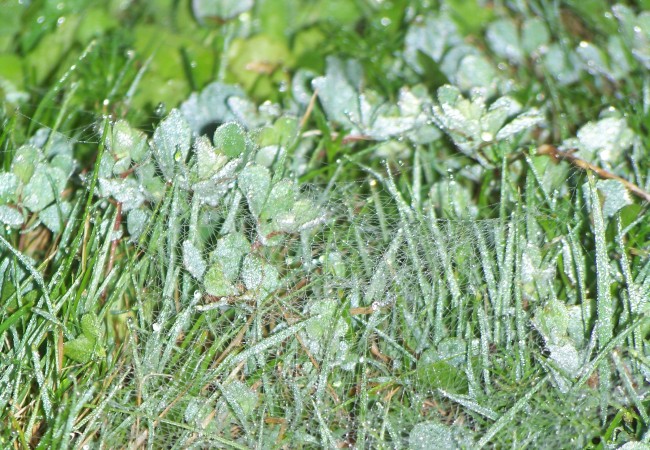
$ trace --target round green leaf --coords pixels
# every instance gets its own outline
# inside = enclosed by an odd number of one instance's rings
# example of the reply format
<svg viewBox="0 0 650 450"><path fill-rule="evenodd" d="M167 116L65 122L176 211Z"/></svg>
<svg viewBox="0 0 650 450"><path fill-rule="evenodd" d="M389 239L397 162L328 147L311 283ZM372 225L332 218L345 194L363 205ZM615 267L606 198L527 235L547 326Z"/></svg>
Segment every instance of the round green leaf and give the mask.
<svg viewBox="0 0 650 450"><path fill-rule="evenodd" d="M237 122L230 122L222 125L215 131L213 141L216 149L229 157L237 157L245 151L246 147L246 138L244 129Z"/></svg>

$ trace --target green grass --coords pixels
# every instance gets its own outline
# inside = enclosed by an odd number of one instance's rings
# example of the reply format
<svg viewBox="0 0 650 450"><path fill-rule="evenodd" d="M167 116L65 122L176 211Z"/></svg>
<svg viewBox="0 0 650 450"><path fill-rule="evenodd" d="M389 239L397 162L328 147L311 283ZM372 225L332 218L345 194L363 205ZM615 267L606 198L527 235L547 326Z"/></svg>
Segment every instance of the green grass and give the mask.
<svg viewBox="0 0 650 450"><path fill-rule="evenodd" d="M605 1L575 2L392 1L259 1L234 18L194 17L190 1L112 2L7 2L0 13L0 155L0 443L3 448L323 448L616 448L632 442L650 446L649 374L650 224L646 193L650 188L648 71L646 1L612 7Z"/></svg>

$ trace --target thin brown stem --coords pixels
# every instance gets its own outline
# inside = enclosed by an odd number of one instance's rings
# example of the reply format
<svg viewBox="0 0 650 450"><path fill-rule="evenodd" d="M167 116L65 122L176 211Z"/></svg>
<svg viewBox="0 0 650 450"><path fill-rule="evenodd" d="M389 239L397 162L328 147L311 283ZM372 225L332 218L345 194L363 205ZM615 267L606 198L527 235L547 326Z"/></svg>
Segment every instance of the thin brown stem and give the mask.
<svg viewBox="0 0 650 450"><path fill-rule="evenodd" d="M615 180L621 182L630 192L644 200L646 202L650 203L650 193L633 183L604 169L582 159L569 152L563 151L552 145L544 144L538 148L537 154L548 156L555 161L566 161L581 169L591 171L597 174L600 178Z"/></svg>

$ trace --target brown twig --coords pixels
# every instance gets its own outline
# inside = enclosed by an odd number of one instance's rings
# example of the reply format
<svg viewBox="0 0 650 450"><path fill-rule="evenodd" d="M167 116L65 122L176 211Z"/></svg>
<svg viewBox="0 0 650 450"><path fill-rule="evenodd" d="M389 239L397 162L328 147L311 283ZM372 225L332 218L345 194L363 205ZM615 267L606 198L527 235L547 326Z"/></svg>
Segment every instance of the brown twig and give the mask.
<svg viewBox="0 0 650 450"><path fill-rule="evenodd" d="M643 189L627 180L612 173L602 168L588 162L580 158L569 152L559 150L553 145L544 144L538 148L537 154L548 156L555 161L566 161L581 169L591 171L597 174L600 178L615 180L620 182L631 192L650 204L650 194Z"/></svg>

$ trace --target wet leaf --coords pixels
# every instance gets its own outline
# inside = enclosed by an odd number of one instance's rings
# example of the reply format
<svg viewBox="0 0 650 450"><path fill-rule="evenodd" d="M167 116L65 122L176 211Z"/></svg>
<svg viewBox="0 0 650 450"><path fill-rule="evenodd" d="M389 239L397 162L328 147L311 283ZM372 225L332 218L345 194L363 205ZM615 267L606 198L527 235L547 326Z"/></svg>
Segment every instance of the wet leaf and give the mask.
<svg viewBox="0 0 650 450"><path fill-rule="evenodd" d="M217 153L206 136L202 136L197 138L194 144L194 148L197 156L197 166L198 178L201 180L207 180L218 172L229 159L224 155Z"/></svg>
<svg viewBox="0 0 650 450"><path fill-rule="evenodd" d="M487 40L492 50L498 55L514 63L519 64L523 62L523 53L518 30L515 23L510 19L502 19L491 23L488 27L486 34Z"/></svg>
<svg viewBox="0 0 650 450"><path fill-rule="evenodd" d="M246 151L246 138L244 129L237 122L230 122L220 126L215 132L213 141L216 150L232 158L236 157Z"/></svg>
<svg viewBox="0 0 650 450"><path fill-rule="evenodd" d="M42 161L43 157L42 153L35 147L31 145L24 145L17 149L13 159L11 168L13 173L24 183L28 183L34 172L35 168L40 161Z"/></svg>
<svg viewBox="0 0 650 450"><path fill-rule="evenodd" d="M6 205L0 205L0 222L13 228L18 228L24 223L24 219L21 213L16 209Z"/></svg>
<svg viewBox="0 0 650 450"><path fill-rule="evenodd" d="M418 423L414 426L409 435L409 448L412 450L449 449L453 449L458 448L452 432L451 428L435 421L426 421Z"/></svg>
<svg viewBox="0 0 650 450"><path fill-rule="evenodd" d="M242 89L238 87L218 82L210 83L201 93L194 93L181 105L180 109L185 119L190 126L193 132L197 135L206 134L210 129L214 130L218 125L238 119L229 106L229 101L235 98L239 98L246 99L246 95Z"/></svg>
<svg viewBox="0 0 650 450"><path fill-rule="evenodd" d="M634 136L634 132L628 127L624 118L608 117L595 122L589 122L578 130L577 135L580 148L583 154L584 159L591 160L597 156L602 160L610 163L618 160L623 152L629 148L632 144Z"/></svg>
<svg viewBox="0 0 650 450"><path fill-rule="evenodd" d="M188 124L179 111L174 109L161 123L155 130L153 140L154 144L153 151L161 171L168 182L171 181L176 172L175 167L177 163L185 161L189 152L192 136L192 132Z"/></svg>
<svg viewBox="0 0 650 450"><path fill-rule="evenodd" d="M223 264L219 261L214 261L205 274L203 281L207 295L208 294L215 297L226 297L236 295L238 292L236 288L225 275Z"/></svg>
<svg viewBox="0 0 650 450"><path fill-rule="evenodd" d="M241 264L244 256L250 252L251 248L250 244L243 234L235 232L227 235L219 239L217 243L217 247L211 256L211 260L220 262L224 276L227 280L235 282L239 274Z"/></svg>
<svg viewBox="0 0 650 450"><path fill-rule="evenodd" d="M550 34L543 20L537 17L533 17L524 21L522 28L522 33L521 44L524 51L530 54L539 50L543 46L547 45L550 39Z"/></svg>
<svg viewBox="0 0 650 450"><path fill-rule="evenodd" d="M18 187L20 180L14 173L9 172L0 173L0 203L4 203L13 202L16 200L16 195Z"/></svg>
<svg viewBox="0 0 650 450"><path fill-rule="evenodd" d="M192 6L193 12L198 21L203 23L207 20L213 20L218 19L224 21L232 19L242 13L247 11L253 6L254 2L253 0L192 0Z"/></svg>
<svg viewBox="0 0 650 450"><path fill-rule="evenodd" d="M596 187L600 194L604 197L604 201L602 205L602 209L604 217L611 217L624 207L633 203L633 201L629 192L625 186L619 180L600 180L596 183Z"/></svg>
<svg viewBox="0 0 650 450"><path fill-rule="evenodd" d="M51 180L49 175L56 175L46 164L41 163L36 166L35 172L23 189L23 205L31 211L36 212L40 211L50 204L54 201L53 180Z"/></svg>
<svg viewBox="0 0 650 450"><path fill-rule="evenodd" d="M128 213L127 220L127 230L130 235L132 240L137 240L144 230L148 221L150 216L149 212L141 209L134 209Z"/></svg>
<svg viewBox="0 0 650 450"><path fill-rule="evenodd" d="M262 292L267 294L272 292L280 286L279 279L279 274L277 269L260 258L256 256L249 254L244 259L242 266L242 270L241 277L247 289L253 291L261 290Z"/></svg>
<svg viewBox="0 0 650 450"><path fill-rule="evenodd" d="M268 169L262 166L255 164L251 164L243 169L238 178L238 184L239 188L244 195L251 211L255 216L259 216L262 211L267 198L271 181L270 173Z"/></svg>
<svg viewBox="0 0 650 450"><path fill-rule="evenodd" d="M39 218L46 227L55 234L60 232L66 220L72 209L70 203L64 201L59 203L55 203L40 211Z"/></svg>
<svg viewBox="0 0 650 450"><path fill-rule="evenodd" d="M197 280L201 280L206 270L206 263L200 250L191 242L186 240L184 241L182 246L183 256L183 263L188 272Z"/></svg>

